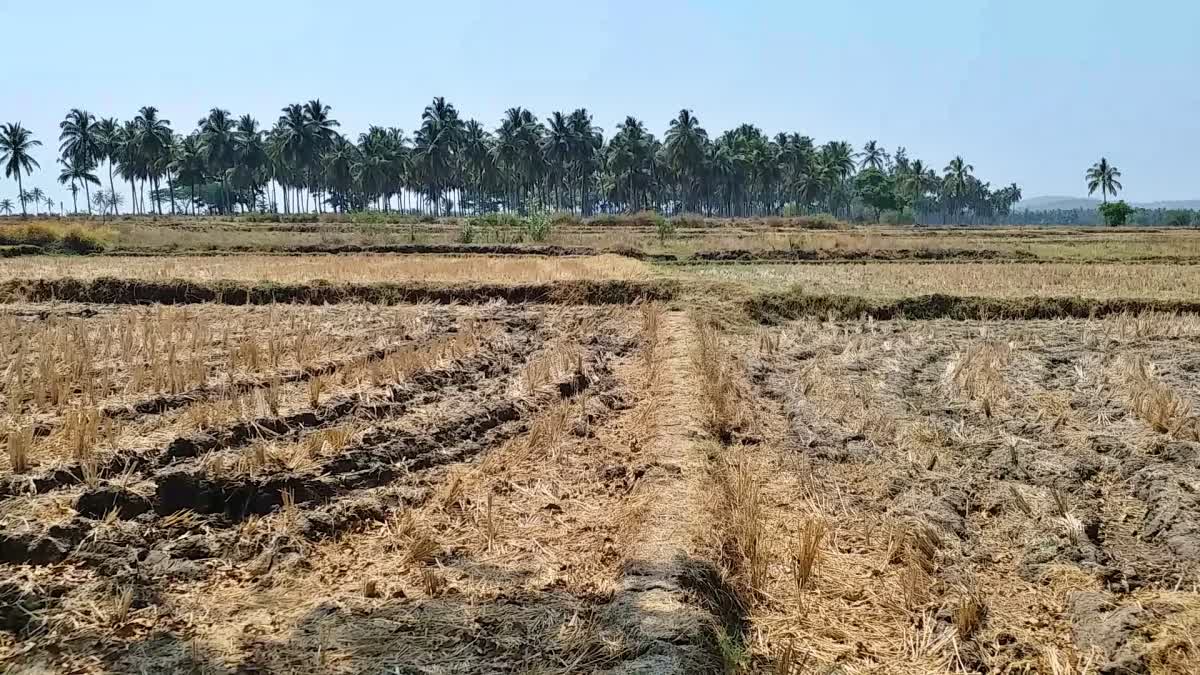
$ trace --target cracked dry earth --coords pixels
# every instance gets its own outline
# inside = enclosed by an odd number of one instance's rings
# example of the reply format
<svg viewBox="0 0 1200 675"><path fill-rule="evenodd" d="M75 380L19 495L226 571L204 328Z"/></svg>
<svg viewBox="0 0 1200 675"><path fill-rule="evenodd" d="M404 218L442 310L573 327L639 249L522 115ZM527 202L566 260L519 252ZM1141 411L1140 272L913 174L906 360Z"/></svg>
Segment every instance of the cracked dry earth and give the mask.
<svg viewBox="0 0 1200 675"><path fill-rule="evenodd" d="M387 673L596 672L715 672L712 616L698 598L721 578L689 542L700 494L688 386L690 319L655 306L600 308L490 305L470 308L390 307L406 320L372 324L376 340L348 340L343 355L316 366L276 362L236 377L218 372L232 350L229 337L194 336L171 324L162 335L204 344L202 376L164 393L161 384L134 385L113 348L91 366L110 385L92 393L66 377L59 408L36 394L38 354L7 354L10 372L21 371L27 392L5 400L13 422L36 425L26 467L5 466L0 486L0 660L7 672ZM31 312L9 321L9 332L64 330L63 345L96 344L106 332L87 322L114 321L116 341L129 309L103 309L86 315ZM61 409L86 406L95 413L82 451L65 436L80 423ZM326 394L311 399L308 381L327 378ZM254 315L236 326L270 325ZM236 309L241 316L278 309ZM317 323L326 308L307 308Z"/></svg>
<svg viewBox="0 0 1200 675"><path fill-rule="evenodd" d="M1195 411L1200 410L1200 324L1195 317L1146 315L1090 321L961 322L953 321L826 322L800 321L743 339L748 385L761 403L768 449L752 456L762 484L765 527L772 563L752 609L751 656L765 670L788 660L802 672L1200 673L1200 438ZM810 577L800 583L796 563L814 528L822 530L820 558Z"/></svg>

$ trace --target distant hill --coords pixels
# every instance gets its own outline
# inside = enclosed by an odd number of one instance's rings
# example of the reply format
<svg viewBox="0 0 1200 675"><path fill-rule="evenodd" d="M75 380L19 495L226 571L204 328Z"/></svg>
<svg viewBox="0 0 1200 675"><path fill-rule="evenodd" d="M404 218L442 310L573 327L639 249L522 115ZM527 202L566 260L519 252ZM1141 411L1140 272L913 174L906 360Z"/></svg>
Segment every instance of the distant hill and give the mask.
<svg viewBox="0 0 1200 675"><path fill-rule="evenodd" d="M1082 198L1063 196L1040 196L1020 201L1014 206L1014 210L1056 210L1095 209L1102 203L1100 199ZM1200 209L1200 200L1177 200L1173 201L1147 202L1132 202L1131 205L1138 208L1159 209Z"/></svg>

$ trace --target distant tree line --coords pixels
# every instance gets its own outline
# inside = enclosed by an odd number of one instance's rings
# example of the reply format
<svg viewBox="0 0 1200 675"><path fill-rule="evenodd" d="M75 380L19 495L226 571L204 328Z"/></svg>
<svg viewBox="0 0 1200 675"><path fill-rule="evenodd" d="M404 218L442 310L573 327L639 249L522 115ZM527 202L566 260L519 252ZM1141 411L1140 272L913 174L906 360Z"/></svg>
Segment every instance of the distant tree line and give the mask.
<svg viewBox="0 0 1200 675"><path fill-rule="evenodd" d="M329 106L318 100L286 106L269 130L248 114L240 117L215 107L188 133L178 133L154 106L143 107L132 119L99 118L83 109L72 109L60 125L59 181L71 191L73 211L79 212L79 192L88 212L118 213L126 202L130 213L399 211L441 215L560 209L580 214L653 209L667 215L687 212L715 216L753 216L826 212L845 218L952 223L988 222L1007 216L1022 194L1015 184L997 189L973 176L974 167L956 156L939 172L900 148L890 153L873 140L857 151L845 140L820 144L798 132L769 135L747 123L712 138L689 109L680 111L660 140L640 120L628 116L607 139L586 109L554 113L542 120L523 107L509 109L494 130L461 115L454 106L439 96L426 107L412 136L394 127L373 126L353 140L342 134ZM17 183L21 213L41 208L37 193L25 189L22 177L38 167L30 152L39 142L19 123L0 126L0 164ZM13 211L13 201L2 200L0 210Z"/></svg>
<svg viewBox="0 0 1200 675"><path fill-rule="evenodd" d="M1107 224L1099 208L1077 209L1017 210L998 220L998 224L1021 225L1068 225L1095 226ZM1161 227L1177 227L1200 226L1200 211L1183 209L1155 209L1133 208L1126 221L1130 225Z"/></svg>

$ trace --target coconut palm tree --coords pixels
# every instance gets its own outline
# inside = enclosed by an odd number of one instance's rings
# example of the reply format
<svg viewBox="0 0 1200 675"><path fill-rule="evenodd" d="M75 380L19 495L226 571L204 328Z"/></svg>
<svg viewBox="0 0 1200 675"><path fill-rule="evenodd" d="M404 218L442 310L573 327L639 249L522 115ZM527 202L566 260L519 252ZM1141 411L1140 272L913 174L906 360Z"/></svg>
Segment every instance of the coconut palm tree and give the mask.
<svg viewBox="0 0 1200 675"><path fill-rule="evenodd" d="M866 143L860 156L861 158L859 165L859 169L867 169L882 170L887 161L887 153L874 139Z"/></svg>
<svg viewBox="0 0 1200 675"><path fill-rule="evenodd" d="M198 132L189 135L180 140L175 146L175 152L172 159L173 163L173 170L181 182L189 187L192 214L195 215L196 201L196 185L205 182L207 174L207 162L201 138Z"/></svg>
<svg viewBox="0 0 1200 675"><path fill-rule="evenodd" d="M39 208L44 201L46 194L40 187L33 187L27 194L27 200L33 203L35 210Z"/></svg>
<svg viewBox="0 0 1200 675"><path fill-rule="evenodd" d="M96 132L98 155L96 160L107 162L108 166L109 186L110 195L116 194L113 175L115 165L121 142L121 128L116 118L102 118L96 122Z"/></svg>
<svg viewBox="0 0 1200 675"><path fill-rule="evenodd" d="M143 158L142 145L140 138L141 134L138 124L134 121L130 120L120 127L115 139L115 155L111 161L117 162L117 171L123 179L129 182L131 191L131 209L134 214L140 213L137 187L135 181L144 175L143 166L145 162Z"/></svg>
<svg viewBox="0 0 1200 675"><path fill-rule="evenodd" d="M310 131L313 145L308 164L305 168L308 174L311 189L316 192L315 204L317 211L321 212L321 168L320 164L323 153L332 145L337 134L336 127L340 126L338 121L330 117L331 106L324 104L318 99L314 99L305 104L303 110L305 119Z"/></svg>
<svg viewBox="0 0 1200 675"><path fill-rule="evenodd" d="M249 202L252 209L257 200L259 189L264 183L269 160L265 142L256 120L251 115L243 115L238 121L234 134L234 151L235 159L233 175L235 186L249 190L250 196Z"/></svg>
<svg viewBox="0 0 1200 675"><path fill-rule="evenodd" d="M456 163L456 157L465 132L465 126L459 116L456 108L442 97L436 97L425 109L422 115L422 123L414 138L414 149L415 167L423 180L425 190L429 196L434 214L438 212L445 189L453 183L452 171ZM446 215L449 215L449 203L446 203Z"/></svg>
<svg viewBox="0 0 1200 675"><path fill-rule="evenodd" d="M91 198L90 193L86 188L88 184L100 185L100 181L92 171L92 167L84 163L80 156L68 155L58 160L62 167L58 179L59 183L65 185L69 184L74 188L81 184L85 187L85 197L91 216ZM76 199L74 193L73 189L73 212L78 212Z"/></svg>
<svg viewBox="0 0 1200 675"><path fill-rule="evenodd" d="M0 199L0 211L3 211L7 216L11 216L14 206L12 200L7 198L3 198L5 199Z"/></svg>
<svg viewBox="0 0 1200 675"><path fill-rule="evenodd" d="M948 200L948 204L956 213L961 209L970 190L973 177L971 173L974 169L973 165L967 164L961 156L957 156L944 168L943 189Z"/></svg>
<svg viewBox="0 0 1200 675"><path fill-rule="evenodd" d="M84 110L76 108L71 110L60 124L60 152L63 164L68 164L74 172L87 172L98 164L103 154L102 143L102 133L97 124L94 115ZM99 181L82 181L86 202L91 216L91 203L89 183Z"/></svg>
<svg viewBox="0 0 1200 675"><path fill-rule="evenodd" d="M228 184L229 173L236 163L236 142L235 123L229 111L214 107L207 116L199 121L201 146L210 174L219 178L222 186L222 211L227 214L232 210Z"/></svg>
<svg viewBox="0 0 1200 675"><path fill-rule="evenodd" d="M683 197L683 206L687 211L694 208L693 193L703 167L704 148L708 141L708 135L705 129L699 126L699 121L690 110L682 109L676 118L671 121L669 129L664 138L663 146L668 166L678 178L680 192Z"/></svg>
<svg viewBox="0 0 1200 675"><path fill-rule="evenodd" d="M95 116L84 110L76 108L71 110L60 124L60 154L64 157L74 157L79 159L83 165L98 163L102 154L100 145L101 137L101 131L97 124Z"/></svg>
<svg viewBox="0 0 1200 675"><path fill-rule="evenodd" d="M1102 193L1102 202L1107 205L1107 196L1119 192L1123 187L1119 180L1121 173L1117 168L1109 163L1103 156L1100 161L1093 165L1085 174L1090 197L1098 188Z"/></svg>
<svg viewBox="0 0 1200 675"><path fill-rule="evenodd" d="M0 162L4 167L6 177L11 178L15 177L18 183L18 194L21 204L23 216L27 215L26 208L26 194L23 188L22 173L31 175L33 168L40 168L39 164L31 155L32 148L42 145L40 141L34 139L30 131L17 122L0 125Z"/></svg>
<svg viewBox="0 0 1200 675"><path fill-rule="evenodd" d="M109 200L107 193L102 189L97 191L97 194L92 196L91 200L97 209L101 211L102 218L106 218L108 214Z"/></svg>
<svg viewBox="0 0 1200 675"><path fill-rule="evenodd" d="M43 202L47 207L47 214L53 214L53 209L55 202L53 198L49 196L45 196Z"/></svg>
<svg viewBox="0 0 1200 675"><path fill-rule="evenodd" d="M161 203L159 199L159 180L169 163L170 149L174 139L169 120L159 118L157 107L147 106L140 109L133 122L138 132L140 176L143 180L150 179L157 214L162 216Z"/></svg>

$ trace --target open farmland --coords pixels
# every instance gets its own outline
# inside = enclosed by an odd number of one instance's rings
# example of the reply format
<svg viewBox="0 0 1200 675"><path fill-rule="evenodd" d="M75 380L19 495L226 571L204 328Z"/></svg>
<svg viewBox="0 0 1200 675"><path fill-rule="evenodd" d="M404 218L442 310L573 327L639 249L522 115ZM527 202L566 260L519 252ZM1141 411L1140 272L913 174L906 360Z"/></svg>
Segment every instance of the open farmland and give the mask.
<svg viewBox="0 0 1200 675"><path fill-rule="evenodd" d="M895 298L929 294L940 294L1005 298L1038 297L1132 298L1163 300L1186 300L1200 297L1200 266L1167 264L1049 263L896 263L766 264L725 264L680 268L680 272L705 281L731 282L762 290L798 287L810 294L852 295L873 298Z"/></svg>
<svg viewBox="0 0 1200 675"><path fill-rule="evenodd" d="M0 666L17 672L380 673L1183 673L1200 671L1200 356L1199 281L1185 260L1063 261L962 253L1000 249L990 234L881 231L779 234L806 238L811 247L695 248L723 253L675 261L525 245L444 253L24 256L0 260L0 602ZM861 262L830 261L888 249ZM785 260L784 249L823 251ZM775 234L744 224L760 242ZM1075 237L1048 229L1029 238Z"/></svg>
<svg viewBox="0 0 1200 675"><path fill-rule="evenodd" d="M7 261L0 271L0 279L43 278L47 279L115 277L163 281L178 279L202 282L222 280L300 283L322 280L344 283L411 282L456 283L533 283L546 281L648 278L651 272L642 262L621 256L406 256L362 255L274 256L242 256L170 257L97 257L63 258L25 257Z"/></svg>

